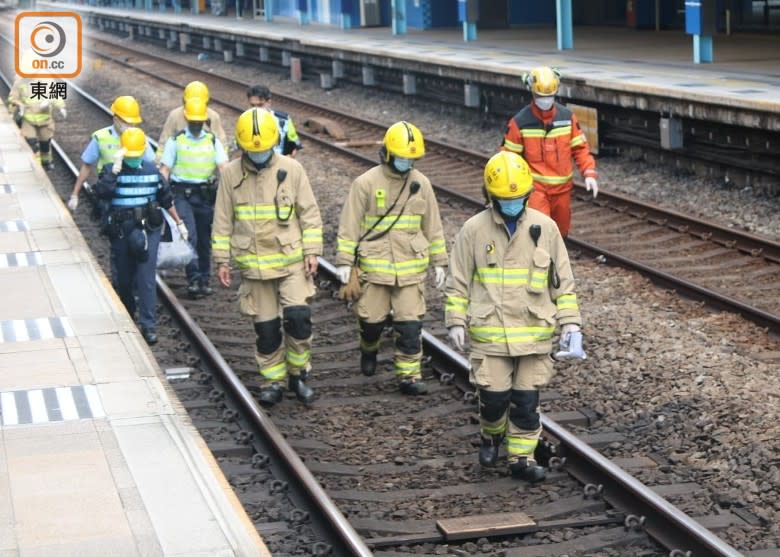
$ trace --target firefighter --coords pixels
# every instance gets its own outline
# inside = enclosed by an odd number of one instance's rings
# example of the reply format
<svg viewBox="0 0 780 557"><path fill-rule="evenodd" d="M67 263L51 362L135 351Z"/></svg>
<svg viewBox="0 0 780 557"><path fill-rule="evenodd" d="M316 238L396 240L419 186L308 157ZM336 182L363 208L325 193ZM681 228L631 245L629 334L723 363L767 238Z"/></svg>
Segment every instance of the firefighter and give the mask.
<svg viewBox="0 0 780 557"><path fill-rule="evenodd" d="M40 163L45 170L50 171L54 168L51 150L51 142L55 131L54 110L58 111L58 116L65 119L67 115L64 100L59 98L53 99L47 98L52 82L48 80L24 78L18 78L13 84L8 98L9 104L15 107L16 117L20 119L21 132L35 154L36 161ZM42 90L41 94L36 93L35 88Z"/></svg>
<svg viewBox="0 0 780 557"><path fill-rule="evenodd" d="M194 81L187 84L184 88L182 106L173 109L169 114L165 122L159 139L157 156L158 160L162 157L166 142L172 136L187 127L187 123L184 113L184 104L191 98L197 97L201 99L208 105L210 98L209 88L202 82L198 81ZM204 128L207 132L211 132L217 138L226 150L227 148L227 140L225 132L221 123L221 119L219 115L216 111L209 107L207 110L207 118L204 124Z"/></svg>
<svg viewBox="0 0 780 557"><path fill-rule="evenodd" d="M564 238L569 234L571 220L570 200L573 183L573 159L584 178L587 191L592 191L594 199L598 193L597 173L595 161L589 150L587 140L579 125L575 114L567 107L554 101L560 82L559 74L550 67L537 67L523 77L525 84L532 91L533 101L509 120L503 141L503 149L519 154L526 160L531 169L535 187L527 205L553 218Z"/></svg>
<svg viewBox="0 0 780 557"><path fill-rule="evenodd" d="M545 479L545 471L533 458L541 431L539 408L539 388L547 384L553 375L553 362L549 354L556 324L562 326L561 349L556 356L566 358L584 358L580 328L581 320L570 263L562 237L556 225L549 217L527 206L533 187L532 173L522 157L503 150L489 160L484 171L484 184L490 203L486 209L466 222L457 236L452 252L446 290L445 321L451 343L463 351L465 328L469 327L471 346L471 383L477 388L482 445L478 454L482 466L495 466L500 445L506 437L509 468L513 477L534 481Z"/></svg>
<svg viewBox="0 0 780 557"><path fill-rule="evenodd" d="M247 91L247 97L250 107L264 108L272 113L276 119L279 128L281 140L278 145L274 148L276 153L295 157L297 153L302 147L299 136L297 132L293 121L289 114L284 112L271 109L271 93L269 88L261 85L256 85L251 87Z"/></svg>
<svg viewBox="0 0 780 557"><path fill-rule="evenodd" d="M161 161L160 172L170 183L177 211L184 221L190 233L190 241L198 257L186 266L188 293L193 298L203 295L210 295L213 291L209 284L211 268L211 231L217 187L215 173L217 168L223 168L228 160L223 144L212 133L204 130L204 124L208 117L206 103L200 98L195 97L186 101L183 112L188 126L167 140Z"/></svg>
<svg viewBox="0 0 780 557"><path fill-rule="evenodd" d="M112 268L112 282L129 314L134 317L137 302L139 312L138 321L144 339L150 346L159 341L156 332L156 263L163 219L161 208L166 209L175 222L180 233L186 241L189 232L173 206L173 197L166 181L162 179L154 163L143 158L148 145L144 131L131 127L124 131L120 137L121 148L115 152L112 164L104 166L95 186L95 195L109 202L109 207L104 217L103 228L111 243L111 257L115 264Z"/></svg>
<svg viewBox="0 0 780 557"><path fill-rule="evenodd" d="M99 176L104 166L113 164L113 157L120 148L120 136L128 128L138 126L142 121L141 113L139 104L133 96L119 96L113 102L110 108L113 118L112 125L105 127L94 132L87 146L81 154L82 163L67 206L72 212L77 209L79 201L79 194L93 167ZM153 162L155 157L154 151L147 141L147 146L143 155L144 160Z"/></svg>
<svg viewBox="0 0 780 557"><path fill-rule="evenodd" d="M437 202L429 180L413 164L426 154L423 136L417 127L402 120L390 126L386 132L380 152L380 164L361 175L353 183L341 213L338 235L336 263L340 281L349 287L350 282L360 289L355 295L347 295L347 299L359 298L355 306L360 331L361 369L363 374L370 376L376 372L380 336L386 324L392 322L395 338L394 366L402 394L418 395L428 393L421 374L421 342L422 320L426 310L424 282L428 266L433 265L437 289L442 286L446 277L447 253Z"/></svg>
<svg viewBox="0 0 780 557"><path fill-rule="evenodd" d="M295 159L275 154L274 147L280 139L275 117L268 111L254 108L243 113L236 123L236 142L244 154L227 164L220 174L212 232L212 255L220 283L225 287L231 286L231 256L241 273L242 281L238 291L240 312L253 318L256 335L256 358L261 378L261 386L258 401L265 406L272 406L283 399L283 381L288 378L287 388L304 404L313 401L315 391L305 383L311 372L310 362L312 333L310 301L314 294L313 278L318 266L317 256L322 254L322 225L320 212L305 171Z"/></svg>

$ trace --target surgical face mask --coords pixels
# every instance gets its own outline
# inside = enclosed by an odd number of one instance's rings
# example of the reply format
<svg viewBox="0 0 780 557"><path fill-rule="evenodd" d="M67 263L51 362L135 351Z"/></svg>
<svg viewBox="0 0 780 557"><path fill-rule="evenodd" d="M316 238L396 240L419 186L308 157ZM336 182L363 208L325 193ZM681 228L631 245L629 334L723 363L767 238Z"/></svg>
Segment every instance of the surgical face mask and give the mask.
<svg viewBox="0 0 780 557"><path fill-rule="evenodd" d="M188 128L191 134L196 137L200 135L203 129L203 123L201 122L191 122L193 123L188 123Z"/></svg>
<svg viewBox="0 0 780 557"><path fill-rule="evenodd" d="M258 164L263 164L267 162L270 158L273 152L272 148L264 151L258 152L247 152L248 156L253 163Z"/></svg>
<svg viewBox="0 0 780 557"><path fill-rule="evenodd" d="M545 97L535 97L534 102L539 109L543 111L549 110L553 107L554 103L554 96L547 96Z"/></svg>
<svg viewBox="0 0 780 557"><path fill-rule="evenodd" d="M511 218L519 216L523 211L526 205L527 197L504 200L497 201L500 212L504 215Z"/></svg>
<svg viewBox="0 0 780 557"><path fill-rule="evenodd" d="M125 158L124 161L127 165L129 167L135 169L137 169L141 167L143 161L142 157L135 157L131 158Z"/></svg>
<svg viewBox="0 0 780 557"><path fill-rule="evenodd" d="M405 173L409 171L413 167L414 163L414 159L407 158L403 158L395 157L393 163L396 170L401 173Z"/></svg>

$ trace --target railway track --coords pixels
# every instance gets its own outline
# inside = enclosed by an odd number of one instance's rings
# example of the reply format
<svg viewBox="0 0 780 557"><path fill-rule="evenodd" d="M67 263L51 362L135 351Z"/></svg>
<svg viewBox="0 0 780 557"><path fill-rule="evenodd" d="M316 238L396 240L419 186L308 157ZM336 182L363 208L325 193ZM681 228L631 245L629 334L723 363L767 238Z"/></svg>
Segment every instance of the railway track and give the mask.
<svg viewBox="0 0 780 557"><path fill-rule="evenodd" d="M736 312L772 330L780 330L780 243L755 235L724 227L621 195L602 192L595 202L579 183L572 201L573 225L568 241L570 247L641 272L656 281L726 310ZM385 129L375 123L317 105L281 95L274 95L275 106L294 115L301 134L307 142L326 146L365 164L367 168L374 165L377 148ZM193 79L201 79L209 83L213 102L238 114L245 109L245 84L210 72L204 72L151 54L97 39L91 39L97 55L180 88ZM440 192L478 208L483 205L482 170L487 159L485 155L428 139L426 156L418 165Z"/></svg>
<svg viewBox="0 0 780 557"><path fill-rule="evenodd" d="M543 487L531 488L508 479L502 471L481 471L474 463L474 405L451 382L463 384L463 359L444 349L434 335L426 336L426 349L432 358L428 372L438 370L442 381L425 400L398 396L394 379L387 372L370 379L360 376L356 363L357 346L352 315L332 297L332 284L323 283L313 307L318 340L314 352L318 371L313 383L321 398L308 409L290 401L273 409L273 420L286 432L289 441L364 538L381 555L402 555L396 550L427 544L464 547L458 555L471 554L473 547L490 552L482 538L502 534L501 549L508 555L560 555L562 551L603 549L632 543L631 554L655 555L657 551L642 530L650 531L681 553L699 542L695 554L737 555L716 538L673 510L664 523L654 512L665 505L648 491L626 497L634 504L641 500L647 506L636 512L613 511L607 503L625 489L624 476L608 482L586 463L591 452L548 418L545 424L549 434L558 430L551 463L557 470ZM262 422L264 416L240 385L252 385L256 372L251 354L254 337L246 323L230 310L235 292L223 291L210 300L185 301L187 308L204 332L183 333L171 317L161 324L161 363L169 360L177 390L221 462L226 473L267 540L295 538L313 555L351 555L363 550L355 538L333 539L326 533L342 523L337 513L322 513L299 502L318 498L300 494L298 477L292 482L274 474L289 467L277 453L282 438L249 423L249 415ZM673 497L697 492L697 487L683 483L656 487L657 491ZM225 362L238 373L238 379L218 379L210 373ZM181 274L168 278L171 290L183 291L186 285ZM638 468L654 466L648 459L625 459L623 464ZM583 486L563 470L578 470L581 478L601 478ZM193 343L209 338L219 347L221 355ZM237 396L250 406L238 413L227 399ZM95 122L93 117L71 110L78 122ZM516 507L522 496L524 513L506 514L506 509ZM172 299L168 303L179 319L188 319ZM67 150L76 154L81 147L73 142ZM92 243L101 243L92 226ZM70 180L64 181L62 192L69 192ZM364 425L373 424L369 439ZM545 404L555 401L549 392Z"/></svg>

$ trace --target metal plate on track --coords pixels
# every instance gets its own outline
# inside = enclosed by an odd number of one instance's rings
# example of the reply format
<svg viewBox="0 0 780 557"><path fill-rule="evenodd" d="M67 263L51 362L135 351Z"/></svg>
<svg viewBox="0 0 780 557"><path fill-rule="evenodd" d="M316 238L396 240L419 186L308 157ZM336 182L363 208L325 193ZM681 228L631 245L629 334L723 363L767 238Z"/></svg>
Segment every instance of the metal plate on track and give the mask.
<svg viewBox="0 0 780 557"><path fill-rule="evenodd" d="M503 513L445 519L439 520L436 524L439 531L444 535L446 540L453 540L485 536L506 535L525 532L536 528L536 522L526 514L521 512Z"/></svg>

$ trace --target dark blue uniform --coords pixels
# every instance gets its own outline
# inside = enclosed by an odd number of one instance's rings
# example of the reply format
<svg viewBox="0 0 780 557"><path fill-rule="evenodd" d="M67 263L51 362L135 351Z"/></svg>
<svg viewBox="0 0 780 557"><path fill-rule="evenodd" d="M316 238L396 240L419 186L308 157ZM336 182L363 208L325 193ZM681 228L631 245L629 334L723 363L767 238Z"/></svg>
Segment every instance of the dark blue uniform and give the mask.
<svg viewBox="0 0 780 557"><path fill-rule="evenodd" d="M118 176L112 173L111 165L105 165L94 189L98 197L107 201L109 206L104 218L104 230L111 240L111 255L116 263L116 268L112 270L112 283L130 315L135 315L137 295L139 312L138 322L145 336L154 330L156 323L156 271L157 253L163 219L160 208L169 209L174 202L168 183L162 178L153 162L143 161L141 167L136 169L129 167L125 162Z"/></svg>

